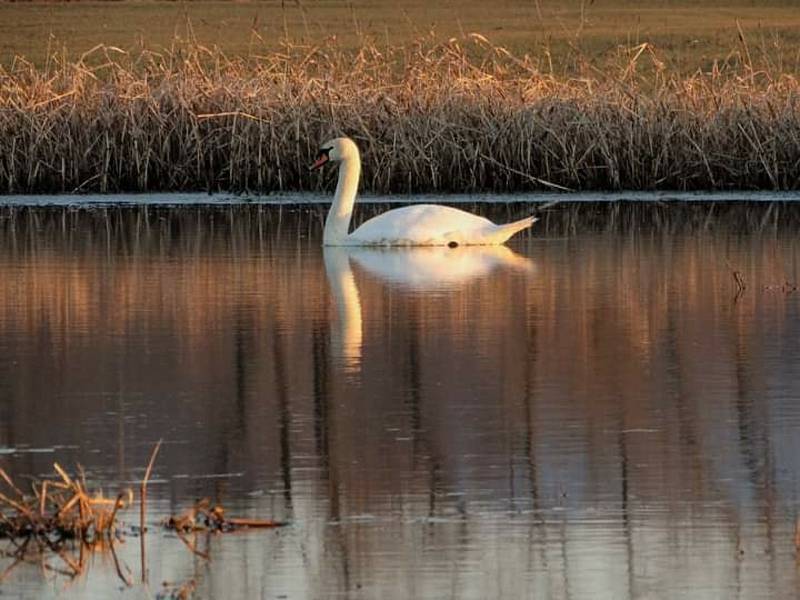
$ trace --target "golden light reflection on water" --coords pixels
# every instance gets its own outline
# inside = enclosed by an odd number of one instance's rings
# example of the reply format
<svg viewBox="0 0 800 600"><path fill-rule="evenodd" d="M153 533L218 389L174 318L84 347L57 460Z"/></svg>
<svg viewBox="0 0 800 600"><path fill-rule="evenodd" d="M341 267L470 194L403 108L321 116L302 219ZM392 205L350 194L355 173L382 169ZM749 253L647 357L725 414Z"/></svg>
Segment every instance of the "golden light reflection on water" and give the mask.
<svg viewBox="0 0 800 600"><path fill-rule="evenodd" d="M405 251L322 249L306 217L241 210L136 213L110 219L84 213L40 212L36 220L3 225L0 252L0 464L17 474L45 472L56 451L62 463L75 459L107 482L137 477L153 439L167 440L158 469L164 511L203 495L222 495L241 510L295 522L286 534L218 542L217 558L202 576L201 593L258 596L263 589L303 597L522 597L789 597L798 592L794 530L800 490L800 300L790 284L797 282L799 239L791 229L744 235L734 228L594 231L565 236L543 231L508 248ZM154 578L174 579L191 568L191 558L166 548ZM730 272L739 269L748 287L739 294ZM105 584L88 582L80 591L102 596Z"/></svg>

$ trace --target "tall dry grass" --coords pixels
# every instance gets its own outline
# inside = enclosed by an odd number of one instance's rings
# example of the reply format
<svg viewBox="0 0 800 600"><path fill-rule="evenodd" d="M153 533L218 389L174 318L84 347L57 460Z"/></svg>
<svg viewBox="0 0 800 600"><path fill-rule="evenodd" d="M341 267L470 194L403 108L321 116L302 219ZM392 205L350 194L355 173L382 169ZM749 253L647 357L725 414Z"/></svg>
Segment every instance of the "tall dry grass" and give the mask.
<svg viewBox="0 0 800 600"><path fill-rule="evenodd" d="M286 44L281 51L234 60L197 44L177 44L161 52L146 50L134 55L109 47L99 47L75 63L53 57L41 68L20 59L0 73L0 188L5 193L98 191L199 190L271 191L320 189L330 184L321 176L305 170L320 141L332 135L348 134L359 142L365 159L363 190L377 192L521 191L557 187L573 189L800 189L800 81L770 64L754 65L745 43L729 63L685 78L667 72L654 49L646 44L621 51L617 60L600 68L587 62L580 77L560 76L547 69L547 60L516 56L476 35L442 44L424 41L399 48L382 48L366 42L356 54L339 49L334 41L315 47Z"/></svg>

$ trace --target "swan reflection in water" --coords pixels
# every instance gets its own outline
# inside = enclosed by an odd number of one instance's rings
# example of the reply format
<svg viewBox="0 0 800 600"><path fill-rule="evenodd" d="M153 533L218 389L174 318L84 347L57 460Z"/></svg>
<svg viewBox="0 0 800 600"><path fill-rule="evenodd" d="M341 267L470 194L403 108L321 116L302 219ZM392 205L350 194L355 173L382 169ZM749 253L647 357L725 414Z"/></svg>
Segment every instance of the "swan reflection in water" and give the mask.
<svg viewBox="0 0 800 600"><path fill-rule="evenodd" d="M465 246L454 248L438 247L390 248L346 247L325 247L323 251L326 273L338 314L338 321L334 324L332 334L332 349L334 358L347 374L360 373L363 335L361 300L352 269L353 262L365 272L389 286L416 292L452 291L460 288L472 281L489 275L497 269L510 268L529 274L534 272L534 264L530 259L515 253L505 246Z"/></svg>

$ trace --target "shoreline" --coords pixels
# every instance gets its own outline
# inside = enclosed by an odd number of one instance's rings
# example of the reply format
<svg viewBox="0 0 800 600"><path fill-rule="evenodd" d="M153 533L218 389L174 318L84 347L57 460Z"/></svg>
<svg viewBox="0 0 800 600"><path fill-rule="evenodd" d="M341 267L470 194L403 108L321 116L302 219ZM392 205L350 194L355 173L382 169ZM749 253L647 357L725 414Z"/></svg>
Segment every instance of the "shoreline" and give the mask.
<svg viewBox="0 0 800 600"><path fill-rule="evenodd" d="M557 193L549 192L498 194L479 193L473 194L368 194L358 196L357 205L440 203L455 204L562 204L609 203L622 202L639 204L678 203L769 203L778 202L789 203L800 202L800 192L788 191L721 191L699 192L673 191L627 191ZM73 194L26 194L0 195L0 207L103 207L126 206L222 206L255 205L280 207L324 205L330 204L332 195L328 193L307 192L254 195L228 193L176 192L149 193Z"/></svg>

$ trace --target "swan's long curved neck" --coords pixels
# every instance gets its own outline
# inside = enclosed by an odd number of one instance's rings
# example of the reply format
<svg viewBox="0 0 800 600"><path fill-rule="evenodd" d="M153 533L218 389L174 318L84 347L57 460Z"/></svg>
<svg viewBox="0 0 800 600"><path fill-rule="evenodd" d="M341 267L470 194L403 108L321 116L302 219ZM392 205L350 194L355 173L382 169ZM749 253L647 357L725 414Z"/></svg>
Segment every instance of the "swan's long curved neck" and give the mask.
<svg viewBox="0 0 800 600"><path fill-rule="evenodd" d="M361 165L359 156L357 153L342 160L339 166L338 182L333 202L327 216L324 229L323 240L323 245L340 245L344 243L347 237L351 218L356 197L360 175Z"/></svg>

